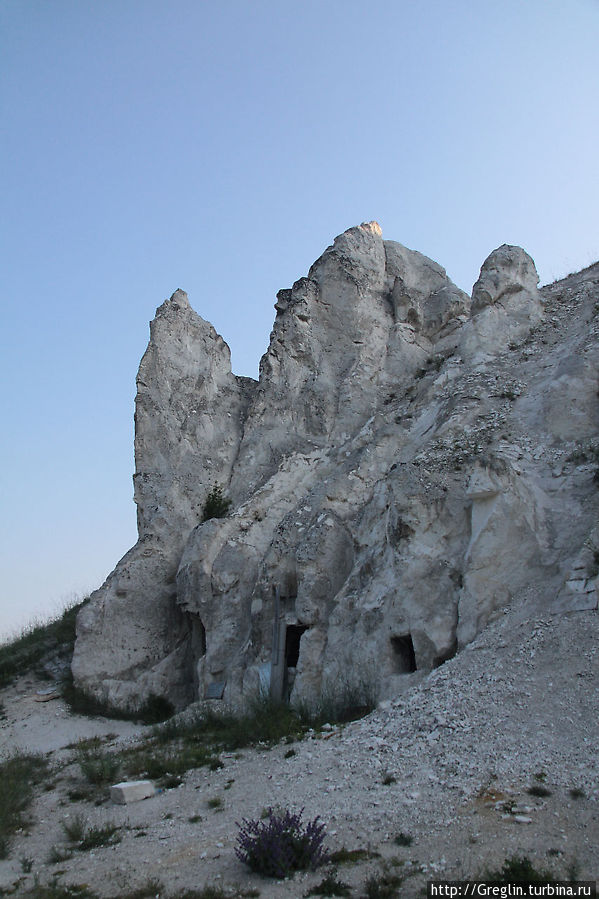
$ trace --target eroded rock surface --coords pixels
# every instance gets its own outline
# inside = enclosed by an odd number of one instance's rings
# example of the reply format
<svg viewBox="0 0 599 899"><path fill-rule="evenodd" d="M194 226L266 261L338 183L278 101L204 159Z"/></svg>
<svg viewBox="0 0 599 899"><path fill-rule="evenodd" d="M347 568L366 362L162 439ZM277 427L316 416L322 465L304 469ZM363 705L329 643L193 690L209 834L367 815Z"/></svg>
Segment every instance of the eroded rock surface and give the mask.
<svg viewBox="0 0 599 899"><path fill-rule="evenodd" d="M520 248L503 245L486 259L470 300L434 261L383 237L375 222L345 231L294 286L277 294L275 323L258 382L232 375L227 344L191 308L182 290L158 309L138 378L135 488L140 538L80 615L73 668L76 684L104 699L122 704L141 702L153 693L170 697L179 707L195 699L218 696L234 704L262 687L282 696L311 701L325 692L344 690L394 695L473 641L497 610L518 601L530 614L596 608L599 410L597 405L599 264L540 291L534 261ZM201 523L203 504L213 484L221 484L233 502L229 516Z"/></svg>

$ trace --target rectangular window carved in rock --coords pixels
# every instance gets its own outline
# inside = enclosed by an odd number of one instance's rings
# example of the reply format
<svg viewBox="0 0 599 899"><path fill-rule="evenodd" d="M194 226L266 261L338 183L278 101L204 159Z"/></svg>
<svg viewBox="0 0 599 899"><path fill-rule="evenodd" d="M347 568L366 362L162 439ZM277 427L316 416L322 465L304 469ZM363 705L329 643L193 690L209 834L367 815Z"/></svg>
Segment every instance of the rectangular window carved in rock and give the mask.
<svg viewBox="0 0 599 899"><path fill-rule="evenodd" d="M285 650L285 664L287 668L296 668L299 660L300 647L300 643L302 635L308 628L303 625L288 625L286 629Z"/></svg>
<svg viewBox="0 0 599 899"><path fill-rule="evenodd" d="M416 660L412 638L410 634L391 637L392 658L393 672L400 674L413 672L417 670Z"/></svg>

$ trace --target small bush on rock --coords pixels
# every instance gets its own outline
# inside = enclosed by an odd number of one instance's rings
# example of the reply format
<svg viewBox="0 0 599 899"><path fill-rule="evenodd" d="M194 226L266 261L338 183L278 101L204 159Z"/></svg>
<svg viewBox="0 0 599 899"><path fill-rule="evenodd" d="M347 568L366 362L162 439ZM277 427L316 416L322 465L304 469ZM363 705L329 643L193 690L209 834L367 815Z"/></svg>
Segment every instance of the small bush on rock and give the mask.
<svg viewBox="0 0 599 899"><path fill-rule="evenodd" d="M302 811L294 814L288 810L280 813L269 808L266 820L251 820L243 819L237 839L238 844L235 848L236 856L254 871L263 875L281 879L298 870L315 869L328 860L328 855L323 846L325 835L325 827L318 816L304 826L301 821Z"/></svg>
<svg viewBox="0 0 599 899"><path fill-rule="evenodd" d="M230 499L224 496L222 487L216 484L207 496L203 509L202 523L214 518L225 518L232 503Z"/></svg>

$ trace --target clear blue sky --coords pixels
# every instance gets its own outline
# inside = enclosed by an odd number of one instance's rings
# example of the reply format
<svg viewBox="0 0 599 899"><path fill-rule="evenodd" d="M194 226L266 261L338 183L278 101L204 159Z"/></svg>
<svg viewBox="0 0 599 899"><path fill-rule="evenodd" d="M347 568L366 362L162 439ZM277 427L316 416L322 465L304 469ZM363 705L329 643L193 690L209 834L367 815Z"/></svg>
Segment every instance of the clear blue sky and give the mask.
<svg viewBox="0 0 599 899"><path fill-rule="evenodd" d="M135 539L135 508L132 501L134 380L155 308L179 286L186 290L195 309L213 324L231 346L235 373L254 375L269 338L276 291L301 276L337 233L364 220L378 219L385 237L422 251L444 265L458 285L469 291L488 252L504 242L521 244L533 255L544 283L599 258L599 53L599 0L371 0L100 0L0 0L0 65L2 216L2 381L0 634L54 609L73 594L98 586Z"/></svg>

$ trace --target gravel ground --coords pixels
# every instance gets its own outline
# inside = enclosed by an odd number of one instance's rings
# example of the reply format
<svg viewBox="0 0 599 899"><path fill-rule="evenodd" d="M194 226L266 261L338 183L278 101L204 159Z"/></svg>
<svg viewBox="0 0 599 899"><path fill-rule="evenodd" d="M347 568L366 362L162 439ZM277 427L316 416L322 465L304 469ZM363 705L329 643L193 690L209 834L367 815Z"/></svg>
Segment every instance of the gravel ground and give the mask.
<svg viewBox="0 0 599 899"><path fill-rule="evenodd" d="M103 897L119 897L153 877L162 881L161 897L210 884L258 890L261 897L301 897L324 877L326 869L277 883L249 873L235 857L236 823L244 817L257 818L268 805L304 810L304 821L319 815L326 824L329 848L368 849L372 856L357 864L338 866L338 877L352 886L354 897L362 896L367 878L386 869L404 876L401 896L421 896L429 878L475 878L513 854L525 854L538 866L563 875L573 863L581 880L599 877L599 616L596 611L529 619L522 607L501 613L468 648L393 701L387 701L365 719L343 727L332 727L294 744L221 755L225 767L214 772L203 768L188 772L182 785L130 806L69 801L67 794L78 768L67 745L87 736L109 735L109 750L133 743L147 729L125 722L71 716L60 699L41 704L32 700L39 683L22 680L0 694L6 716L0 724L0 755L18 747L44 752L59 769L33 803L30 825L14 838L9 859L0 863L0 888L20 882L13 896L25 893L36 874L42 884L58 874L61 883L87 884ZM66 847L63 823L82 813L91 826L111 822L123 828L118 845L86 852L58 864L47 863L52 846ZM551 795L533 796L526 791L532 786L543 786ZM399 832L413 837L410 846L396 845ZM22 859L32 859L31 873L23 873ZM208 802L218 796L223 804L215 810Z"/></svg>

